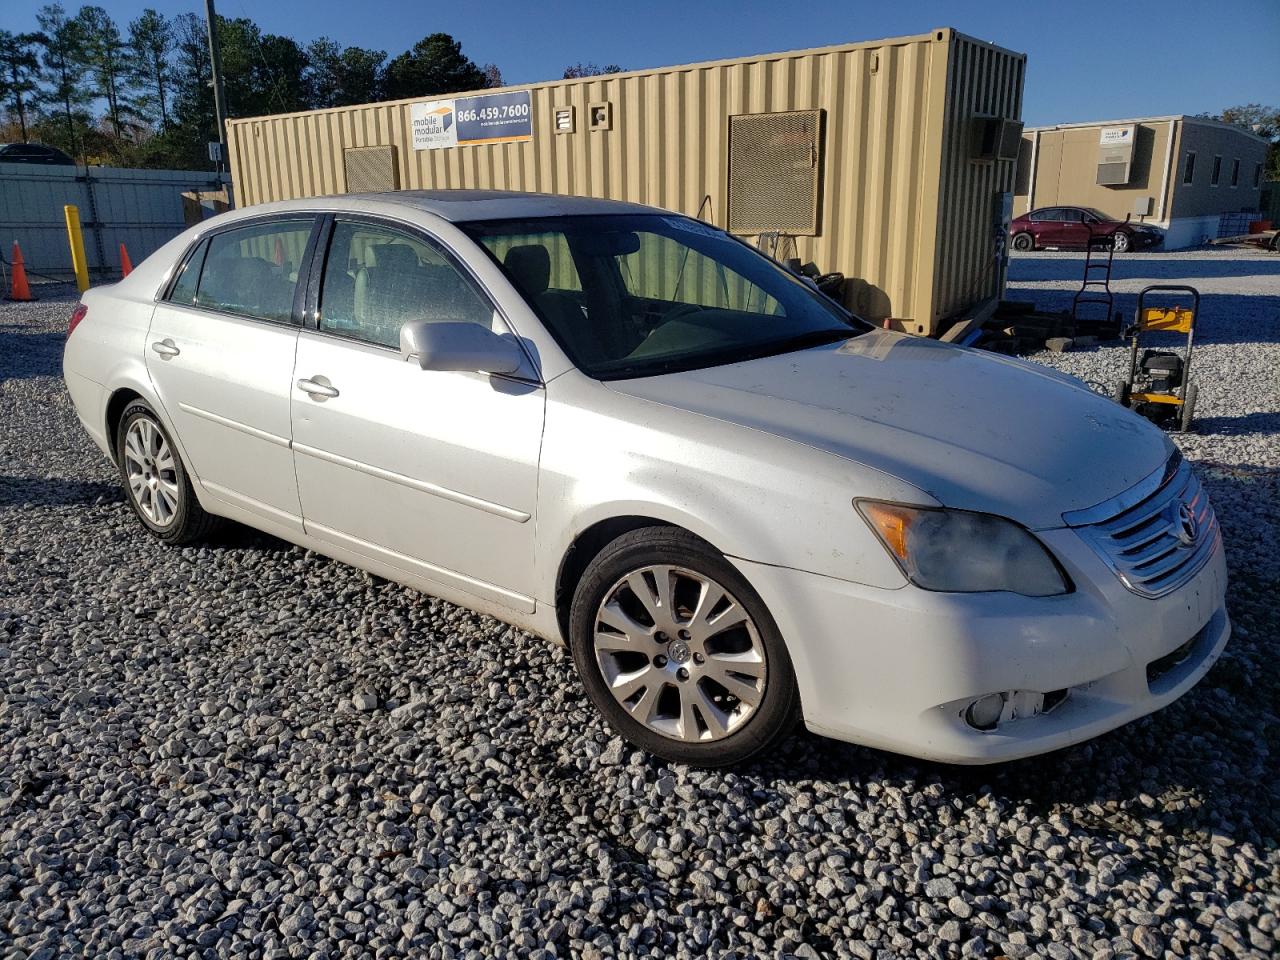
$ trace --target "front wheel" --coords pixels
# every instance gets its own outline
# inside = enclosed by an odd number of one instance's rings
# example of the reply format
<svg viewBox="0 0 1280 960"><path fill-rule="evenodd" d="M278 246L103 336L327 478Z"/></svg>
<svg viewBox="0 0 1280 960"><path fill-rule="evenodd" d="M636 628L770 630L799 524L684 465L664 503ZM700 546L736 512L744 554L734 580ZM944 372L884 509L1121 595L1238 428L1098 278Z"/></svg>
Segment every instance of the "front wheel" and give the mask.
<svg viewBox="0 0 1280 960"><path fill-rule="evenodd" d="M1131 239L1129 235L1122 231L1117 231L1113 236L1113 248L1115 252L1120 253L1128 252L1131 246Z"/></svg>
<svg viewBox="0 0 1280 960"><path fill-rule="evenodd" d="M1029 232L1021 232L1014 235L1012 242L1013 249L1019 251L1030 251L1034 249L1034 238Z"/></svg>
<svg viewBox="0 0 1280 960"><path fill-rule="evenodd" d="M145 402L137 401L125 408L118 426L116 438L116 458L130 504L142 524L161 541L173 545L187 544L206 537L217 520L205 511L197 500L186 470L170 438L153 410Z"/></svg>
<svg viewBox="0 0 1280 960"><path fill-rule="evenodd" d="M737 764L773 746L791 730L800 708L792 664L778 630L764 604L736 568L699 538L675 528L650 527L623 534L607 546L588 566L573 596L569 634L575 662L591 701L620 735L651 753L670 760L709 768Z"/></svg>

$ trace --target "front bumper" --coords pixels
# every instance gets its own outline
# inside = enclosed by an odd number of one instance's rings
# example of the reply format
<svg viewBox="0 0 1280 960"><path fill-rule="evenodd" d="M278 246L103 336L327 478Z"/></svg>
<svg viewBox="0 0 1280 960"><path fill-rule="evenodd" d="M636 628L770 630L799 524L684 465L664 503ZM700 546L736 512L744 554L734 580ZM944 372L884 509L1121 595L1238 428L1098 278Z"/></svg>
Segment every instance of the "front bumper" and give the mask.
<svg viewBox="0 0 1280 960"><path fill-rule="evenodd" d="M1062 529L1039 534L1070 574L1077 590L1061 597L1030 598L1012 594L937 594L910 586L887 590L745 561L735 561L760 593L778 623L794 662L806 726L822 735L930 760L977 764L1011 760L1059 749L1091 738L1166 706L1192 688L1218 659L1231 631L1225 605L1226 567L1220 540L1205 566L1182 587L1155 600L1131 594L1074 530ZM994 693L1032 694L1010 701L1022 704L1066 690L1066 698L1046 712L1002 720L993 731L977 730L965 720L965 710L974 699Z"/></svg>

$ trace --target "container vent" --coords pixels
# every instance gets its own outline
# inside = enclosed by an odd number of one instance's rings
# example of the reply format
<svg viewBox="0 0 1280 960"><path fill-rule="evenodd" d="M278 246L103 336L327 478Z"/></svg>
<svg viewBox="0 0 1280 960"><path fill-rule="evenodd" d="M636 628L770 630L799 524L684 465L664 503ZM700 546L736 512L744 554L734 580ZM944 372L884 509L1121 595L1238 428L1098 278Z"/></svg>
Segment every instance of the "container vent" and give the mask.
<svg viewBox="0 0 1280 960"><path fill-rule="evenodd" d="M343 151L347 193L379 192L399 189L398 165L394 146L349 148Z"/></svg>
<svg viewBox="0 0 1280 960"><path fill-rule="evenodd" d="M822 110L738 115L730 117L729 202L729 230L739 234L757 234L775 232L791 235L814 235L818 234L822 161Z"/></svg>

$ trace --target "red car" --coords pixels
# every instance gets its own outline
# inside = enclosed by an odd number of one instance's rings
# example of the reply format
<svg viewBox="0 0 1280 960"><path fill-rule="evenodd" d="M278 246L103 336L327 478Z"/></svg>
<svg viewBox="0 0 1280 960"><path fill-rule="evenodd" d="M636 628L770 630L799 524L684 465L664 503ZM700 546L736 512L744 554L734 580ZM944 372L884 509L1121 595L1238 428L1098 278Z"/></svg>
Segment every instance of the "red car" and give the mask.
<svg viewBox="0 0 1280 960"><path fill-rule="evenodd" d="M1010 230L1012 248L1021 251L1049 248L1084 248L1089 238L1114 237L1114 247L1116 252L1147 248L1161 243L1164 235L1157 229L1146 225L1118 221L1095 209L1084 207L1055 206L1035 209L1013 220Z"/></svg>

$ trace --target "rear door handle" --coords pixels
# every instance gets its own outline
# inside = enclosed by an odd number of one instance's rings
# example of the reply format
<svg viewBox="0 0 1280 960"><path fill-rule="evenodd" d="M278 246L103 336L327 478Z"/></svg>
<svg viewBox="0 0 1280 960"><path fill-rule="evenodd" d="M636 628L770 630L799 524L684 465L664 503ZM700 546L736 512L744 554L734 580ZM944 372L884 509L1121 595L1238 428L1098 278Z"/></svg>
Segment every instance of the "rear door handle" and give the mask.
<svg viewBox="0 0 1280 960"><path fill-rule="evenodd" d="M311 379L306 378L297 380L297 387L314 398L335 398L339 396L339 390L326 382L320 382L322 378Z"/></svg>
<svg viewBox="0 0 1280 960"><path fill-rule="evenodd" d="M161 341L153 342L151 346L154 352L166 359L179 355L181 351L174 343L172 339L167 338Z"/></svg>

